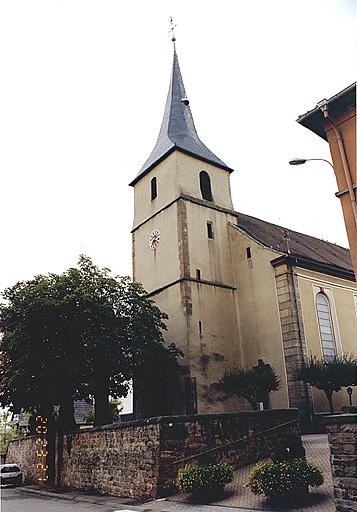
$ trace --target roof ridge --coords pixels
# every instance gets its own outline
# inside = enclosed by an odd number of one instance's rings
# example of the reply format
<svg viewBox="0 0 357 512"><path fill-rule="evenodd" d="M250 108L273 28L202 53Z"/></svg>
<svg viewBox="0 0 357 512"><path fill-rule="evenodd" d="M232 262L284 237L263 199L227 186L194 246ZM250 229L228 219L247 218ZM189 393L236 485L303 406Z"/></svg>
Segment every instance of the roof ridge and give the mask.
<svg viewBox="0 0 357 512"><path fill-rule="evenodd" d="M313 235L311 235L282 226L269 221L264 220L254 216L240 212L236 212L237 215L242 215L256 220L276 227L279 228L289 231L289 233L295 233L302 236L312 238L321 242L328 244L332 246L338 247L349 253L350 251L349 249L333 242L328 241L317 237ZM310 246L309 249L311 249Z"/></svg>

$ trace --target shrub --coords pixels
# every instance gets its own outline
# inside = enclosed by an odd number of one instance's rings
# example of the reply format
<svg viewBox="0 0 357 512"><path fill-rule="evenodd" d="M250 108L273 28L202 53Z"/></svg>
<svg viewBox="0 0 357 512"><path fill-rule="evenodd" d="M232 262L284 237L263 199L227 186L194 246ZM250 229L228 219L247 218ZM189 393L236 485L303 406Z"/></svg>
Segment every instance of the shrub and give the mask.
<svg viewBox="0 0 357 512"><path fill-rule="evenodd" d="M178 488L181 492L188 492L192 494L195 494L206 491L218 491L223 489L224 485L232 481L234 476L234 468L228 464L215 462L206 464L194 463L186 465L184 468L179 469L176 484Z"/></svg>
<svg viewBox="0 0 357 512"><path fill-rule="evenodd" d="M221 379L219 384L228 395L236 395L245 399L249 402L253 410L257 410L258 403L266 401L268 397L269 392L278 390L280 386L280 381L277 376L275 371L269 364L265 364L260 360L259 364L250 369L245 369L240 367L232 368L228 371L226 371Z"/></svg>
<svg viewBox="0 0 357 512"><path fill-rule="evenodd" d="M323 475L320 469L314 464L306 461L306 459L295 459L291 461L279 462L261 462L257 463L249 477L247 485L254 494L261 494L265 496L274 497L294 495L308 488L308 486L320 486L323 482Z"/></svg>

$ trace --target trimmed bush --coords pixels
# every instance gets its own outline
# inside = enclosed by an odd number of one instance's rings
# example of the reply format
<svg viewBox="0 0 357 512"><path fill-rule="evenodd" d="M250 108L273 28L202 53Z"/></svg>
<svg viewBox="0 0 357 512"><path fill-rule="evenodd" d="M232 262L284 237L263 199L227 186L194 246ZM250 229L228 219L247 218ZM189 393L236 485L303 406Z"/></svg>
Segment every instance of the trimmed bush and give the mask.
<svg viewBox="0 0 357 512"><path fill-rule="evenodd" d="M308 486L320 486L324 481L322 471L314 464L306 461L306 459L295 459L291 461L279 462L266 462L262 461L256 464L249 478L247 485L254 494L259 494L270 497L286 496L299 494L303 491L308 491Z"/></svg>
<svg viewBox="0 0 357 512"><path fill-rule="evenodd" d="M176 481L177 488L182 492L187 492L193 494L201 494L221 491L224 487L224 485L232 481L234 476L234 468L228 464L215 462L206 464L194 463L186 465L184 468L179 469Z"/></svg>

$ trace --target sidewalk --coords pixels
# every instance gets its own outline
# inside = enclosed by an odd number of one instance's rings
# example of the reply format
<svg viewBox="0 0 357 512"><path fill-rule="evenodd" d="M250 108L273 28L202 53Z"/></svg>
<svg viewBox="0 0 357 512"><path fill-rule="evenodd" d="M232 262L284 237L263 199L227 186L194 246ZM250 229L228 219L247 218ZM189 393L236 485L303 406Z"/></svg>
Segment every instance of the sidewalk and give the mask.
<svg viewBox="0 0 357 512"><path fill-rule="evenodd" d="M166 499L160 499L155 501L143 503L129 498L114 497L83 494L73 491L63 492L49 491L39 488L39 486L31 485L18 488L21 492L32 493L56 499L66 500L76 502L85 502L105 507L112 507L114 512L186 512L256 512L256 510L233 507L224 507L213 505L203 505L184 503L178 503L172 502Z"/></svg>

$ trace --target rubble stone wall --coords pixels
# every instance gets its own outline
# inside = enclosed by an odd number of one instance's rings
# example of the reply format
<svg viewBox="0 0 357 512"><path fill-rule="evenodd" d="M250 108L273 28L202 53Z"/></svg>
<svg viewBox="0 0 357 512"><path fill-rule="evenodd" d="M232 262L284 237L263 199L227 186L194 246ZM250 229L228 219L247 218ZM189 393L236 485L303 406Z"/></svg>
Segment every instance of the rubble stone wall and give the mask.
<svg viewBox="0 0 357 512"><path fill-rule="evenodd" d="M30 437L23 438L10 442L7 451L5 461L7 463L14 463L19 465L23 474L24 482L35 483L37 478L37 472L36 468L37 458L36 454L38 447L35 443L36 436L28 436Z"/></svg>
<svg viewBox="0 0 357 512"><path fill-rule="evenodd" d="M215 452L219 459L227 460L239 467L266 457L272 446L288 433L292 433L300 438L300 431L297 421L297 409L254 412L226 413L205 415L157 417L144 420L119 423L89 430L70 433L64 436L63 459L60 472L57 471L56 480L57 484L75 489L148 500L169 494L174 490L173 483L179 467L189 461L175 464L176 462L204 451L224 445L249 436L241 442ZM32 437L10 443L6 462L17 462L21 464L27 481L35 482L35 438ZM269 430L278 425L283 425L277 430Z"/></svg>
<svg viewBox="0 0 357 512"><path fill-rule="evenodd" d="M156 497L159 468L160 446L160 427L157 422L130 426L120 425L116 428L109 428L66 435L64 439L64 447L62 475L59 484L73 488L99 492L105 494L125 496L147 500Z"/></svg>
<svg viewBox="0 0 357 512"><path fill-rule="evenodd" d="M330 457L332 470L334 489L334 496L337 512L348 512L357 511L357 414L345 414L340 415L330 416L326 418L328 437L330 448Z"/></svg>

